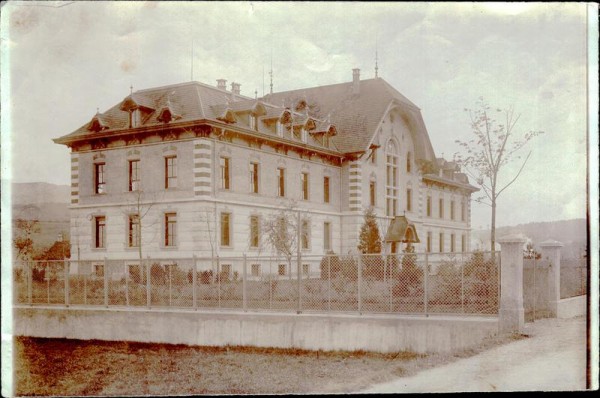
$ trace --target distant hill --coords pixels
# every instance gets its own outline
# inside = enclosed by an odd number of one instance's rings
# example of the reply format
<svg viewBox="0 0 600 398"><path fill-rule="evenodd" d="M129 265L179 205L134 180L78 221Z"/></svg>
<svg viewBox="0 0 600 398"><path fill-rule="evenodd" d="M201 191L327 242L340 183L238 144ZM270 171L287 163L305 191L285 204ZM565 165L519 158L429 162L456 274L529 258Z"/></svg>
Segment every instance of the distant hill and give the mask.
<svg viewBox="0 0 600 398"><path fill-rule="evenodd" d="M500 227L496 229L496 237L499 238L506 235L521 234L530 239L535 246L549 239L562 242L564 246L562 250L563 256L568 257L578 257L581 253L582 249L587 246L586 225L586 219L573 219L548 222L535 222L513 226ZM485 247L489 246L490 234L490 230L474 230L472 233L472 240L474 245L481 244Z"/></svg>
<svg viewBox="0 0 600 398"><path fill-rule="evenodd" d="M42 221L69 221L69 213L68 209L70 198L70 187L66 185L58 185L46 183L13 183L11 187L12 189L12 218L35 219Z"/></svg>
<svg viewBox="0 0 600 398"><path fill-rule="evenodd" d="M59 235L62 234L65 240L69 238L70 222L69 210L70 194L70 187L66 185L58 185L40 182L38 183L14 183L11 185L12 213L12 219L15 220L19 218L30 220L38 220L39 231L33 235L34 247L36 251L40 251L50 246L57 240ZM19 231L13 230L13 235Z"/></svg>

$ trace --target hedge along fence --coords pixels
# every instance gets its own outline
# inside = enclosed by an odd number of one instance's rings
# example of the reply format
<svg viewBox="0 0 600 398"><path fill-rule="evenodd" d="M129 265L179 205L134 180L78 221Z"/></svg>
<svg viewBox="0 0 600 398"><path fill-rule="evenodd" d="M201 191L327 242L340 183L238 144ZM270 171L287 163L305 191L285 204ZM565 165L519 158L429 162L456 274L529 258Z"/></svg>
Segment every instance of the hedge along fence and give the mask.
<svg viewBox="0 0 600 398"><path fill-rule="evenodd" d="M227 308L249 310L274 310L375 313L441 313L496 314L498 307L498 265L500 256L482 252L454 254L439 254L405 253L393 255L303 256L293 259L291 264L279 257L249 257L162 259L144 259L142 263L126 260L43 262L27 262L16 264L14 275L15 303L108 306L134 306L188 308Z"/></svg>

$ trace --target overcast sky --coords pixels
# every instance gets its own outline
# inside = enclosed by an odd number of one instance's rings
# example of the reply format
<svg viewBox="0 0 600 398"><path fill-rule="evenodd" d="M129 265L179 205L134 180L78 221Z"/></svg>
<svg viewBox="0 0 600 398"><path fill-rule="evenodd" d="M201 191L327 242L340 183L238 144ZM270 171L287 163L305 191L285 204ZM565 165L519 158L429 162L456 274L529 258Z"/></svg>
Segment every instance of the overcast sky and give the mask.
<svg viewBox="0 0 600 398"><path fill-rule="evenodd" d="M507 5L456 3L315 3L78 2L8 3L2 7L2 155L13 167L2 170L2 178L18 182L47 182L70 185L68 149L50 140L73 131L91 119L98 107L101 113L128 96L130 84L136 90L191 80L191 47L194 42L194 80L214 85L218 77L241 83L242 94L253 96L268 91L268 73L272 57L275 91L351 81L353 67L361 68L361 78L374 78L376 42L379 52L379 75L420 107L436 154L450 159L459 148L453 140L470 138L469 120L464 108L473 107L478 97L484 96L494 108L513 106L521 115L517 131L542 130L546 133L530 143L531 158L520 179L499 198L498 226L585 217L586 145L586 5L514 3ZM489 224L489 207L473 205L473 229L486 228ZM504 182L509 180L519 165L506 169Z"/></svg>

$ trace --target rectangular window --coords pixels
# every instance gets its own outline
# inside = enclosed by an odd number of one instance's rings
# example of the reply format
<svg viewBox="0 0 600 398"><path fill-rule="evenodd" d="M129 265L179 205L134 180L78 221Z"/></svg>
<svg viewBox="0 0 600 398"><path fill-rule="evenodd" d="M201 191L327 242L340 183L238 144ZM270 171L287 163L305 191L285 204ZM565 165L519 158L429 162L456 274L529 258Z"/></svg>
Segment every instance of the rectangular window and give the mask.
<svg viewBox="0 0 600 398"><path fill-rule="evenodd" d="M302 199L305 200L309 200L309 177L308 173L304 172L301 173L302 194Z"/></svg>
<svg viewBox="0 0 600 398"><path fill-rule="evenodd" d="M432 234L431 232L427 232L427 252L430 253L432 249Z"/></svg>
<svg viewBox="0 0 600 398"><path fill-rule="evenodd" d="M276 127L277 135L281 137L283 136L283 125L279 120L276 124Z"/></svg>
<svg viewBox="0 0 600 398"><path fill-rule="evenodd" d="M411 153L409 151L407 154L406 165L406 169L407 173L411 173L412 167Z"/></svg>
<svg viewBox="0 0 600 398"><path fill-rule="evenodd" d="M230 189L230 159L225 157L221 157L220 159L221 179L221 189L228 190Z"/></svg>
<svg viewBox="0 0 600 398"><path fill-rule="evenodd" d="M445 199L441 198L439 200L439 218L443 218L444 216L444 200Z"/></svg>
<svg viewBox="0 0 600 398"><path fill-rule="evenodd" d="M256 248L259 246L260 226L259 220L259 216L251 216L250 219L250 247Z"/></svg>
<svg viewBox="0 0 600 398"><path fill-rule="evenodd" d="M450 216L451 220L455 220L455 201L453 200L451 200L450 209Z"/></svg>
<svg viewBox="0 0 600 398"><path fill-rule="evenodd" d="M172 247L176 245L176 230L177 222L175 213L165 213L165 236L164 244L168 247Z"/></svg>
<svg viewBox="0 0 600 398"><path fill-rule="evenodd" d="M465 221L465 202L463 201L461 201L461 221Z"/></svg>
<svg viewBox="0 0 600 398"><path fill-rule="evenodd" d="M462 252L466 252L467 251L466 244L466 235L463 234L461 237L461 250Z"/></svg>
<svg viewBox="0 0 600 398"><path fill-rule="evenodd" d="M102 264L95 264L94 267L95 275L100 278L104 277L104 265Z"/></svg>
<svg viewBox="0 0 600 398"><path fill-rule="evenodd" d="M282 276L285 275L286 275L286 265L284 264L279 264L278 267L278 275Z"/></svg>
<svg viewBox="0 0 600 398"><path fill-rule="evenodd" d="M428 196L427 199L427 203L426 208L427 216L430 217L431 217L432 213L432 200L431 196Z"/></svg>
<svg viewBox="0 0 600 398"><path fill-rule="evenodd" d="M230 246L231 241L230 240L231 231L230 218L230 214L228 213L221 213L221 246Z"/></svg>
<svg viewBox="0 0 600 398"><path fill-rule="evenodd" d="M103 216L96 216L95 219L95 248L105 248L106 236L106 218Z"/></svg>
<svg viewBox="0 0 600 398"><path fill-rule="evenodd" d="M450 252L453 253L455 252L455 234L451 234L450 247Z"/></svg>
<svg viewBox="0 0 600 398"><path fill-rule="evenodd" d="M412 191L409 187L406 192L407 198L406 197L407 202L406 209L407 207L407 211L412 211Z"/></svg>
<svg viewBox="0 0 600 398"><path fill-rule="evenodd" d="M257 163L252 162L251 164L250 162L250 182L251 192L254 193L259 193L259 164Z"/></svg>
<svg viewBox="0 0 600 398"><path fill-rule="evenodd" d="M251 267L251 275L255 277L256 277L260 276L261 272L260 271L260 264L252 264Z"/></svg>
<svg viewBox="0 0 600 398"><path fill-rule="evenodd" d="M139 247L140 243L141 236L140 232L140 220L138 215L130 215L128 221L128 247Z"/></svg>
<svg viewBox="0 0 600 398"><path fill-rule="evenodd" d="M310 265L308 264L302 264L302 272L304 276L309 276L310 270Z"/></svg>
<svg viewBox="0 0 600 398"><path fill-rule="evenodd" d="M129 191L138 191L140 188L140 160L131 160L128 162L129 166L128 174L129 176L129 181L128 185Z"/></svg>
<svg viewBox="0 0 600 398"><path fill-rule="evenodd" d="M376 164L377 162L377 148L372 148L371 151L371 155L370 160L372 164Z"/></svg>
<svg viewBox="0 0 600 398"><path fill-rule="evenodd" d="M376 206L376 183L373 181L371 181L369 185L369 202L372 207Z"/></svg>
<svg viewBox="0 0 600 398"><path fill-rule="evenodd" d="M331 250L331 226L329 222L325 222L324 225L324 250L329 251L327 250Z"/></svg>
<svg viewBox="0 0 600 398"><path fill-rule="evenodd" d="M278 196L283 197L285 196L285 169L283 168L278 168L278 177L277 175L278 181Z"/></svg>
<svg viewBox="0 0 600 398"><path fill-rule="evenodd" d="M257 130L258 130L257 120L255 115L251 114L249 116L249 121L250 129Z"/></svg>
<svg viewBox="0 0 600 398"><path fill-rule="evenodd" d="M323 182L324 202L326 203L330 203L330 178L327 176L325 176Z"/></svg>
<svg viewBox="0 0 600 398"><path fill-rule="evenodd" d="M105 168L105 163L97 163L94 165L95 169L95 193L97 194L101 194L106 192Z"/></svg>
<svg viewBox="0 0 600 398"><path fill-rule="evenodd" d="M309 249L310 243L309 245L310 237L309 224L308 220L303 220L301 224L301 248L304 249Z"/></svg>
<svg viewBox="0 0 600 398"><path fill-rule="evenodd" d="M441 233L439 235L439 252L442 253L444 252L444 235L445 234Z"/></svg>
<svg viewBox="0 0 600 398"><path fill-rule="evenodd" d="M165 189L173 188L177 186L177 157L173 156L169 157L165 157Z"/></svg>

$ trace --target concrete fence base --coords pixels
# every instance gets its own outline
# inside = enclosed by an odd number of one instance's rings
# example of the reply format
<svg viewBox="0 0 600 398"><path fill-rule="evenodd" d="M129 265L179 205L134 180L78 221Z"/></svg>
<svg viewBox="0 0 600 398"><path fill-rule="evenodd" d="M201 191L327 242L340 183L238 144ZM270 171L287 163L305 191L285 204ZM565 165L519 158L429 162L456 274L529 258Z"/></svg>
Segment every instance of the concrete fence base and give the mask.
<svg viewBox="0 0 600 398"><path fill-rule="evenodd" d="M584 296L580 296L559 300L557 304L557 318L569 318L586 315L587 311L587 295L582 295Z"/></svg>
<svg viewBox="0 0 600 398"><path fill-rule="evenodd" d="M419 353L448 353L477 346L486 338L498 333L498 319L494 317L456 317L433 316L429 317L386 315L359 316L355 315L287 314L210 311L197 312L191 311L131 310L109 309L34 307L14 307L14 335L19 336L78 339L87 340L129 341L212 346L247 346L306 349L311 350L361 350L385 353L407 351Z"/></svg>

